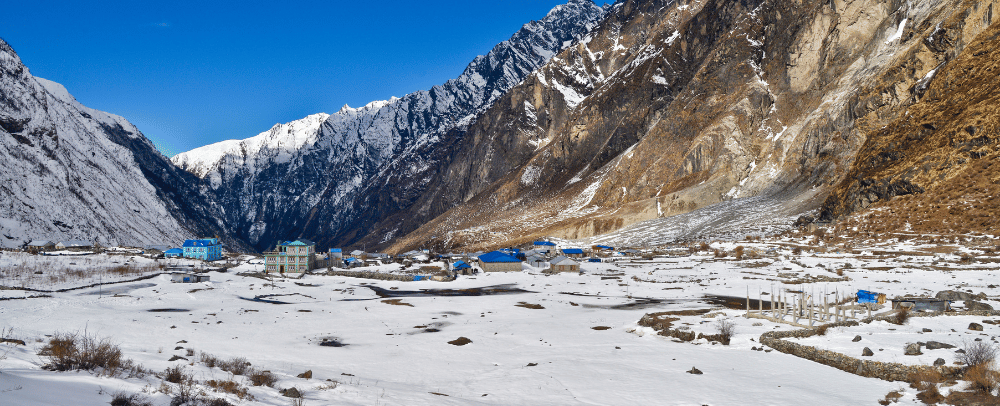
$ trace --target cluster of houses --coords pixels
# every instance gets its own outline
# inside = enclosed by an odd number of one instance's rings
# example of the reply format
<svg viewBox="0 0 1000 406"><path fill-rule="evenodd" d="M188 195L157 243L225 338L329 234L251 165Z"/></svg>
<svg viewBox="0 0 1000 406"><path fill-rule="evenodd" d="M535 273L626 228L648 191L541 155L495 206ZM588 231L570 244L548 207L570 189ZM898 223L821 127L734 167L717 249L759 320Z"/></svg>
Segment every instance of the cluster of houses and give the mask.
<svg viewBox="0 0 1000 406"><path fill-rule="evenodd" d="M218 238L187 239L180 248L171 248L166 245L149 245L145 247L145 252L161 253L167 258L183 258L200 259L206 261L213 261L223 259L222 244ZM26 246L26 251L33 253L41 253L49 251L92 251L97 247L91 242L79 240L55 242L46 240L32 240Z"/></svg>
<svg viewBox="0 0 1000 406"><path fill-rule="evenodd" d="M503 272L520 271L522 262L534 268L545 269L549 272L580 272L580 261L601 262L596 256L613 252L614 248L609 246L599 245L592 247L589 252L582 248L564 248L560 249L556 243L548 241L534 241L532 249L522 252L518 249L512 248L495 251L477 256L480 268L485 272ZM595 257L584 259L591 254Z"/></svg>

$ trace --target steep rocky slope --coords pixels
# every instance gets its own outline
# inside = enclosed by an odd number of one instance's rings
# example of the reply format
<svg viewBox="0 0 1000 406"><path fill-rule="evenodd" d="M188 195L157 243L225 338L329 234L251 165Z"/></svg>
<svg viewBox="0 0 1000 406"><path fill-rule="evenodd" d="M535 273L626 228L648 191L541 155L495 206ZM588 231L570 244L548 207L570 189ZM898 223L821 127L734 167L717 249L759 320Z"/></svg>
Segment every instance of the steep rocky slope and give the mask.
<svg viewBox="0 0 1000 406"><path fill-rule="evenodd" d="M578 238L608 232L641 221L679 214L733 199L755 197L782 202L781 213L813 211L850 168L869 135L900 117L936 79L933 71L944 66L992 22L993 1L947 0L846 0L824 1L728 0L682 1L624 0L615 4L604 21L578 44L568 48L501 98L469 127L452 160L407 214L452 209L398 242L392 250L424 245L476 247L523 241L542 235Z"/></svg>
<svg viewBox="0 0 1000 406"><path fill-rule="evenodd" d="M248 246L240 240L228 238L228 230L220 220L221 212L210 200L199 179L173 165L130 123L121 117L85 107L78 102L59 84L32 76L11 47L0 39L0 171L0 246L17 247L32 239L66 240L79 239L106 244L125 244L138 245L151 243L178 244L188 237L220 235L232 249L244 249Z"/></svg>
<svg viewBox="0 0 1000 406"><path fill-rule="evenodd" d="M945 235L976 233L996 234L1000 221L996 214L1000 208L1000 169L997 165L1000 149L998 145L1000 118L997 109L1000 97L1000 27L993 26L948 57L949 61L928 76L928 80L920 85L920 100L909 108L905 115L869 136L851 170L826 201L820 214L821 221L842 220L837 226L843 231L885 236L895 233L915 233ZM956 34L966 28L963 24L991 24L992 10L990 4L970 12L970 17L982 17L979 21L963 18L962 13L952 17L960 21L944 24L935 34L936 40L945 43L955 41Z"/></svg>
<svg viewBox="0 0 1000 406"><path fill-rule="evenodd" d="M226 220L259 249L264 249L276 240L303 236L314 239L323 247L355 244L371 232L372 225L411 207L414 199L424 194L426 186L435 177L463 139L465 127L482 111L554 55L588 32L605 15L605 10L589 0L572 0L567 4L555 7L543 20L531 22L486 55L476 58L459 77L434 88L385 101L373 102L361 108L345 107L335 114L315 116L280 126L249 140L224 142L174 156L175 163L210 182L226 212ZM407 229L392 231L378 238L382 243L413 229L420 224L406 224Z"/></svg>

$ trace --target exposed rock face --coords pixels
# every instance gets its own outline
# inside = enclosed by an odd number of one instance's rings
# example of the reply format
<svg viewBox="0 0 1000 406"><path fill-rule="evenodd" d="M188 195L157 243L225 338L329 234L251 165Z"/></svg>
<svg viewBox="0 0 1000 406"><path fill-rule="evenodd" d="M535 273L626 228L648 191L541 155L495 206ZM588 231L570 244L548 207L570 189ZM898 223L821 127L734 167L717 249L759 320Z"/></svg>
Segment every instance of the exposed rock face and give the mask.
<svg viewBox="0 0 1000 406"><path fill-rule="evenodd" d="M873 209L847 220L846 227L858 227L862 232L879 233L898 231L902 225L913 232L941 234L979 232L992 233L1000 224L997 215L1000 175L994 165L998 156L998 120L996 106L1000 98L995 90L1000 84L1000 78L996 73L1000 59L1000 41L992 13L1000 5L995 1L964 1L942 11L929 35L925 29L917 38L921 41L915 57L928 60L926 64L936 66L908 88L917 102L903 115L872 132L861 149L849 173L823 205L821 216L831 221L865 208Z"/></svg>
<svg viewBox="0 0 1000 406"><path fill-rule="evenodd" d="M911 104L935 94L936 70L947 66L989 24L992 1L876 0L797 2L762 0L713 0L702 2L626 0L614 4L604 22L576 45L565 50L501 98L469 127L453 159L408 215L457 206L394 245L391 251L429 244L475 248L522 242L543 235L578 238L612 231L640 221L679 214L724 201L755 196L779 202L774 211L803 213L815 208L852 166L869 135L902 116ZM920 193L925 187L907 178L851 175L852 205L830 204L826 207L856 207L894 195ZM892 163L901 150L888 148L871 155ZM841 212L824 208L825 220ZM980 152L980 144L958 146Z"/></svg>
<svg viewBox="0 0 1000 406"><path fill-rule="evenodd" d="M216 206L200 180L175 166L155 149L152 143L124 118L85 107L73 98L62 85L32 76L11 47L0 39L0 188L0 246L15 247L34 239L62 240L81 239L102 244L178 244L187 238L218 235L234 250L248 247L242 240L229 238L230 230L221 220L221 210Z"/></svg>
<svg viewBox="0 0 1000 406"><path fill-rule="evenodd" d="M605 10L588 0L572 0L567 4L555 7L543 20L530 22L508 40L498 45L486 56L477 57L458 78L428 91L421 91L399 98L371 103L361 108L346 107L333 115L318 115L280 126L251 139L225 142L201 148L176 156L174 162L201 177L209 179L227 213L227 219L261 250L278 240L304 235L323 246L349 245L370 234L374 223L381 222L394 225L372 241L383 243L420 225L411 218L392 216L411 207L414 200L426 192L428 184L441 175L442 163L451 161L465 137L465 128L478 114L558 52L588 32L605 15ZM422 210L414 210L419 219L430 219ZM432 210L434 216L444 210Z"/></svg>

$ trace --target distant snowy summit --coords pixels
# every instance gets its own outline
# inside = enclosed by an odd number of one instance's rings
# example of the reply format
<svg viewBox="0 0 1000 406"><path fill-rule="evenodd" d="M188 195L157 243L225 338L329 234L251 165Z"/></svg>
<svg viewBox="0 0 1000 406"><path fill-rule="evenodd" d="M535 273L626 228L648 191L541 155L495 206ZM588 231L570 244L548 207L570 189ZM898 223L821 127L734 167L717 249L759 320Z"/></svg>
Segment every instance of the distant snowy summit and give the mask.
<svg viewBox="0 0 1000 406"><path fill-rule="evenodd" d="M320 235L344 243L343 235L363 236L347 230L359 222L379 221L393 212L364 207L373 204L368 198L386 193L371 188L397 183L392 179L406 178L414 182L413 196L422 193L419 187L438 165L432 152L450 140L448 132L465 127L513 87L559 52L577 41L603 19L605 9L588 0L573 0L552 9L544 18L526 24L509 39L497 45L487 55L475 57L459 77L429 89L355 108L347 106L330 115L318 114L275 127L252 138L221 142L176 155L172 160L176 165L207 181L218 196L230 222L249 233L245 236L262 249L269 241L303 233L321 243L331 242ZM391 198L399 204L409 204L402 199ZM310 218L321 223L305 224Z"/></svg>

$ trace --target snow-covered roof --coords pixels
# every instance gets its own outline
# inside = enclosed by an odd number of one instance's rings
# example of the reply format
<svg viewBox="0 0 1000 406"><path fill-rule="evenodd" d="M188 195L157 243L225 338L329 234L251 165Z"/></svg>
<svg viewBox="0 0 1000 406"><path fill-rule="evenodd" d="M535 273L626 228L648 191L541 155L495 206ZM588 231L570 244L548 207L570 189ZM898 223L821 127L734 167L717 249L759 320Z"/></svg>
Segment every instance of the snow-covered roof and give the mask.
<svg viewBox="0 0 1000 406"><path fill-rule="evenodd" d="M365 252L361 250L355 250L350 253L352 255L363 255Z"/></svg>
<svg viewBox="0 0 1000 406"><path fill-rule="evenodd" d="M77 240L73 240L71 241L63 241L58 244L64 247L91 247L92 245L90 242L86 241Z"/></svg>
<svg viewBox="0 0 1000 406"><path fill-rule="evenodd" d="M579 262L573 260L567 257L563 256L558 256L550 261L551 264L556 265L579 265Z"/></svg>
<svg viewBox="0 0 1000 406"><path fill-rule="evenodd" d="M556 244L548 241L535 241L534 244L536 246L552 246L552 247L556 246Z"/></svg>
<svg viewBox="0 0 1000 406"><path fill-rule="evenodd" d="M41 247L45 246L54 245L55 244L51 241L43 240L32 240L28 245L28 246L37 247Z"/></svg>

